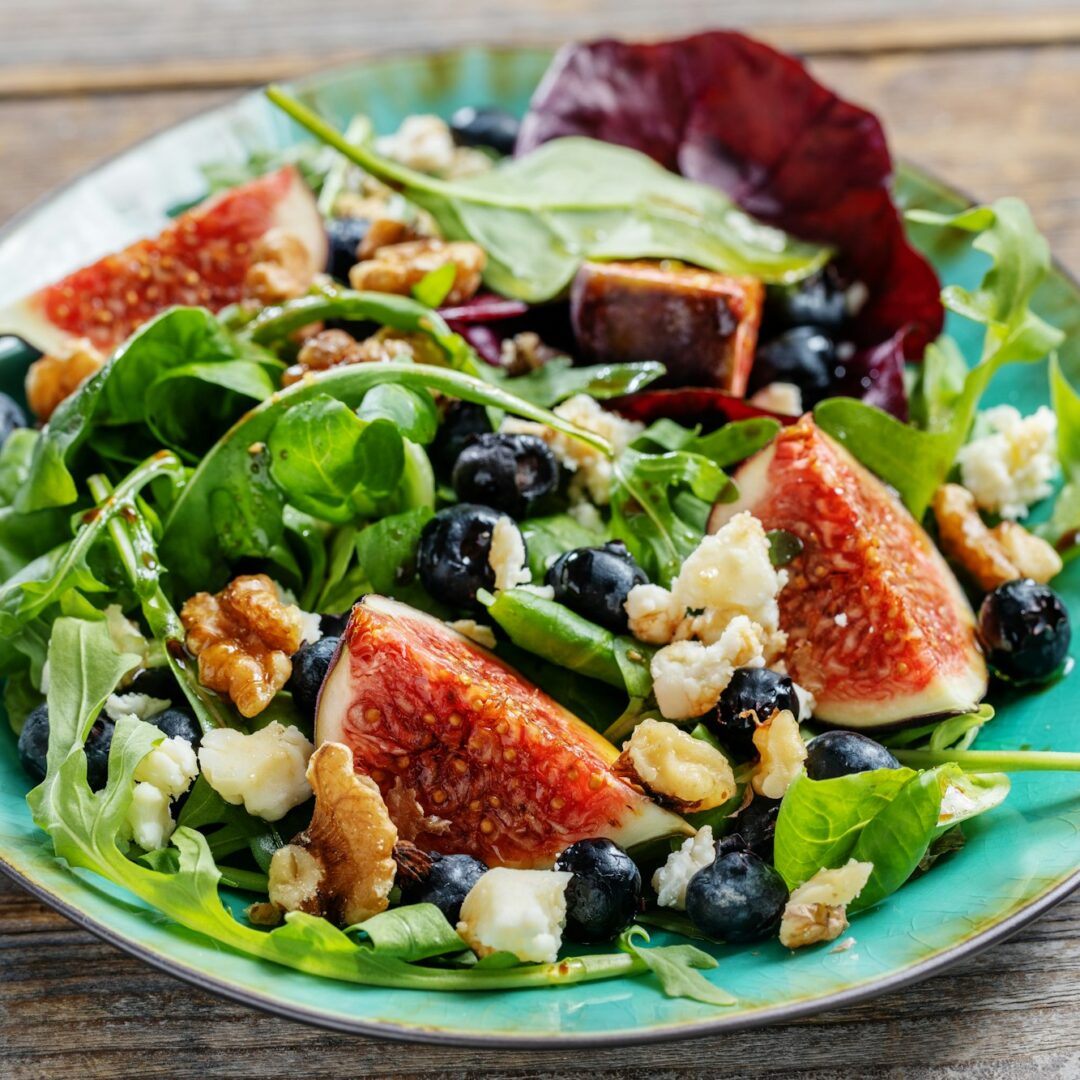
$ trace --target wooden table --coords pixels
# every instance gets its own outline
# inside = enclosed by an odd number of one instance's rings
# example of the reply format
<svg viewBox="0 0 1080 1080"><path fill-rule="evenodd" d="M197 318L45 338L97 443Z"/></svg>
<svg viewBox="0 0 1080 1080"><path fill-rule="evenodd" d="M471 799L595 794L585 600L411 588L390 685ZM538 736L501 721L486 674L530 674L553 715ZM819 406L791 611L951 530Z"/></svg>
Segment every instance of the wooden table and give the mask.
<svg viewBox="0 0 1080 1080"><path fill-rule="evenodd" d="M90 164L193 112L216 105L241 88L365 54L484 40L532 42L611 33L645 36L688 31L723 20L808 55L816 72L844 93L880 111L896 148L986 199L1010 192L1026 197L1064 264L1080 271L1080 4L1075 0L952 0L944 17L936 0L775 0L730 0L722 6L706 0L466 0L451 8L442 0L171 0L38 0L0 5L0 221ZM762 1032L628 1050L541 1053L435 1049L330 1035L220 1001L154 971L100 943L0 878L0 1077L49 1077L570 1075L684 1077L850 1075L1021 1077L1080 1076L1080 896L1064 904L1012 940L923 984L850 1009Z"/></svg>

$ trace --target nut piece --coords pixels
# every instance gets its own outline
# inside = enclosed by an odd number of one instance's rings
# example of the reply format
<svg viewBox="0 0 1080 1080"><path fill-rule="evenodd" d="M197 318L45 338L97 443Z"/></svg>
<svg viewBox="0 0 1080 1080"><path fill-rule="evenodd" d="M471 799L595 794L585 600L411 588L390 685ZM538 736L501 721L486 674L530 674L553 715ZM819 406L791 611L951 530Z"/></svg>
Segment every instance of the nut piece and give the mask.
<svg viewBox="0 0 1080 1080"><path fill-rule="evenodd" d="M28 404L40 421L47 421L58 406L79 388L82 383L104 365L106 359L86 340L75 343L67 354L59 356L44 355L30 365L25 380L25 388Z"/></svg>
<svg viewBox="0 0 1080 1080"><path fill-rule="evenodd" d="M793 891L783 912L779 933L781 945L792 949L837 938L847 927L846 906L859 896L873 870L873 863L851 860L840 868L819 870L806 882Z"/></svg>
<svg viewBox="0 0 1080 1080"><path fill-rule="evenodd" d="M447 304L458 304L470 299L478 290L487 255L477 244L463 241L447 242L434 239L424 239L389 245L378 249L372 258L356 264L350 271L350 283L354 289L405 295L429 273L448 263L454 263L456 270L455 281L446 298Z"/></svg>
<svg viewBox="0 0 1080 1080"><path fill-rule="evenodd" d="M200 682L207 687L227 695L245 718L261 713L284 685L292 671L291 657L300 646L303 635L303 614L296 606L283 604L273 582L267 575L239 576L218 594L199 593L185 601L181 613L181 620L187 632L186 647L198 660Z"/></svg>
<svg viewBox="0 0 1080 1080"><path fill-rule="evenodd" d="M367 232L358 246L356 254L358 262L371 259L381 247L402 243L417 238L406 221L380 214L372 219Z"/></svg>
<svg viewBox="0 0 1080 1080"><path fill-rule="evenodd" d="M729 801L735 791L736 785L730 764L725 755L705 741L693 737L672 724L647 718L635 728L614 767L616 771L639 784L666 803L684 813L710 809Z"/></svg>
<svg viewBox="0 0 1080 1080"><path fill-rule="evenodd" d="M757 794L774 799L782 798L793 781L800 773L807 755L806 747L799 732L798 723L790 711L784 710L773 713L772 717L757 727L752 737L754 745L760 754L760 760L751 778L752 787Z"/></svg>
<svg viewBox="0 0 1080 1080"><path fill-rule="evenodd" d="M311 285L317 268L313 265L307 248L299 237L283 229L276 228L270 230L255 243L252 253L253 261L246 274L244 288L245 295L263 304L276 304L303 295Z"/></svg>
<svg viewBox="0 0 1080 1080"><path fill-rule="evenodd" d="M355 774L351 749L339 743L325 743L312 755L306 775L315 793L315 808L311 824L288 845L274 853L269 872L269 893L271 901L288 911L297 910L327 917L342 927L359 923L387 909L396 871L393 853L398 834L377 786L369 777Z"/></svg>
<svg viewBox="0 0 1080 1080"><path fill-rule="evenodd" d="M1014 522L1004 521L992 529L986 526L977 508L975 496L963 486L946 483L936 491L932 503L941 547L949 559L961 566L980 588L989 591L1008 581L1027 576L1045 584L1063 568L1062 560L1052 546Z"/></svg>

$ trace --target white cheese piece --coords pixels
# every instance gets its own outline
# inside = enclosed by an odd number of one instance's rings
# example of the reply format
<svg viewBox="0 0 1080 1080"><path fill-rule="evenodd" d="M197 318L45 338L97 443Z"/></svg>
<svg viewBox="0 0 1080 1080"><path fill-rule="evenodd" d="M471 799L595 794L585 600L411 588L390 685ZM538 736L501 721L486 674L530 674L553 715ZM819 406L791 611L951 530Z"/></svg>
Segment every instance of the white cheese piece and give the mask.
<svg viewBox="0 0 1080 1080"><path fill-rule="evenodd" d="M111 694L104 706L105 714L115 721L119 721L124 716L133 716L138 719L146 721L155 715L169 708L173 702L167 699L162 699L139 693Z"/></svg>
<svg viewBox="0 0 1080 1080"><path fill-rule="evenodd" d="M845 907L859 896L873 870L873 863L850 860L843 867L820 870L792 892L783 913L779 933L781 944L789 948L795 948L819 942L835 940L848 926Z"/></svg>
<svg viewBox="0 0 1080 1080"><path fill-rule="evenodd" d="M498 866L483 874L468 894L462 906L457 932L480 958L501 951L510 952L523 962L549 963L556 962L566 916L565 890L574 876L569 872L513 869Z"/></svg>
<svg viewBox="0 0 1080 1080"><path fill-rule="evenodd" d="M168 737L150 751L139 763L133 773L134 781L151 783L167 796L173 799L179 798L189 788L199 772L197 756L189 741L180 737Z"/></svg>
<svg viewBox="0 0 1080 1080"><path fill-rule="evenodd" d="M448 125L439 116L424 114L407 116L395 134L379 138L376 143L379 153L411 169L430 174L443 174L449 171L453 165L456 148Z"/></svg>
<svg viewBox="0 0 1080 1080"><path fill-rule="evenodd" d="M499 517L493 529L488 561L495 574L495 590L499 591L530 583L531 575L526 564L526 551L522 534L510 517L504 515Z"/></svg>
<svg viewBox="0 0 1080 1080"><path fill-rule="evenodd" d="M623 748L625 757L644 787L651 792L682 804L687 811L707 810L723 804L734 794L736 786L731 766L724 754L704 740L697 739L670 723L647 719L637 726Z"/></svg>
<svg viewBox="0 0 1080 1080"><path fill-rule="evenodd" d="M291 809L307 800L312 794L306 775L307 764L315 748L297 728L284 726L276 721L250 735L223 727L204 734L198 757L204 776L212 788L232 805L243 805L248 812L269 821L279 820Z"/></svg>
<svg viewBox="0 0 1080 1080"><path fill-rule="evenodd" d="M1050 495L1053 489L1052 482L1057 473L1056 438L1057 418L1050 408L1042 406L1034 414L1024 417L1013 406L1003 405L984 411L979 418L979 426L990 432L962 447L957 456L962 482L972 493L981 508L998 513L1006 519L1015 520L1026 516L1030 505Z"/></svg>
<svg viewBox="0 0 1080 1080"><path fill-rule="evenodd" d="M708 645L695 641L678 641L659 649L650 663L654 691L660 711L665 718L676 720L700 716L716 706L736 667L760 667L765 665L768 642L762 628L743 614L732 619L718 641Z"/></svg>
<svg viewBox="0 0 1080 1080"><path fill-rule="evenodd" d="M153 783L144 781L135 784L132 801L127 811L127 820L134 842L147 851L155 851L164 847L175 827L171 814L169 796Z"/></svg>
<svg viewBox="0 0 1080 1080"><path fill-rule="evenodd" d="M679 849L669 855L665 863L655 871L652 880L653 887L657 894L657 905L685 911L686 889L694 875L714 862L716 857L715 844L710 826L705 826L692 837L684 841Z"/></svg>
<svg viewBox="0 0 1080 1080"><path fill-rule="evenodd" d="M753 742L760 755L760 759L751 777L752 786L755 792L768 798L781 799L793 781L800 773L807 755L807 750L799 731L798 723L790 711L784 710L774 714L771 719L759 725L753 733Z"/></svg>
<svg viewBox="0 0 1080 1080"><path fill-rule="evenodd" d="M803 411L802 391L797 385L785 382L774 382L766 385L749 398L749 404L773 412L790 416L800 416Z"/></svg>
<svg viewBox="0 0 1080 1080"><path fill-rule="evenodd" d="M136 625L124 615L120 606L116 604L105 607L105 618L106 626L113 644L119 653L133 653L141 658L144 667L150 652L150 644Z"/></svg>
<svg viewBox="0 0 1080 1080"><path fill-rule="evenodd" d="M301 644L313 644L319 641L323 636L321 625L321 616L317 613L304 612L300 610L301 622Z"/></svg>
<svg viewBox="0 0 1080 1080"><path fill-rule="evenodd" d="M793 682L793 688L799 703L799 711L798 722L802 724L808 721L812 718L814 708L816 707L816 699L812 693L797 683Z"/></svg>
<svg viewBox="0 0 1080 1080"><path fill-rule="evenodd" d="M497 644L493 628L479 623L473 619L459 619L449 623L450 627L470 640L487 648L494 649Z"/></svg>

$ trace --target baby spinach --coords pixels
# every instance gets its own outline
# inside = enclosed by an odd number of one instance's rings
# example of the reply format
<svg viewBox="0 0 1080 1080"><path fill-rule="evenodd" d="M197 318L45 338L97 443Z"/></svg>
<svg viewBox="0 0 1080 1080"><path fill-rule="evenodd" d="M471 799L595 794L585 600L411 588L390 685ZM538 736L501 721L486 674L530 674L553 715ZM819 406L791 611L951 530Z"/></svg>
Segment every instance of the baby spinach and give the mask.
<svg viewBox="0 0 1080 1080"><path fill-rule="evenodd" d="M781 429L779 422L769 417L755 417L728 423L706 435L700 434L700 429L690 429L668 418L655 421L634 441L634 448L640 450L683 450L699 454L724 469L737 464L768 444Z"/></svg>
<svg viewBox="0 0 1080 1080"><path fill-rule="evenodd" d="M608 538L606 529L599 518L595 527L589 528L567 512L539 517L527 518L519 523L526 545L529 568L534 581L542 582L549 565L559 555L577 548L601 546Z"/></svg>
<svg viewBox="0 0 1080 1080"><path fill-rule="evenodd" d="M827 248L798 241L749 217L718 189L678 177L635 150L582 137L552 140L522 158L507 160L481 176L441 181L384 158L365 142L351 142L310 109L274 86L266 95L302 126L376 177L394 186L434 217L444 235L453 240L475 240L489 255L484 277L489 287L502 295L537 303L562 294L585 259L671 258L730 273L747 273L769 281L795 281L823 266L831 254Z"/></svg>
<svg viewBox="0 0 1080 1080"><path fill-rule="evenodd" d="M537 405L549 408L568 398L583 393L600 400L637 392L664 374L664 366L652 361L603 364L591 366L575 366L568 357L555 357L525 375L509 376L497 369L492 369L486 377L518 396Z"/></svg>
<svg viewBox="0 0 1080 1080"><path fill-rule="evenodd" d="M955 386L958 378L954 345L941 342L930 362L946 372L937 371L934 404L924 401L918 411L929 427L925 431L906 424L880 410L853 399L833 398L820 403L813 412L820 426L844 444L864 464L896 489L911 512L921 518L938 486L944 481L972 428L980 399L996 372L1006 363L1039 361L1061 343L1063 335L1031 310L1033 295L1049 269L1049 249L1044 237L1039 233L1024 202L1006 197L989 206L972 208L954 216L911 210L909 219L942 228L953 228L976 234L971 246L990 257L990 266L974 291L951 285L942 291L942 302L951 311L986 327L979 361L964 376L962 388L942 394L940 385Z"/></svg>

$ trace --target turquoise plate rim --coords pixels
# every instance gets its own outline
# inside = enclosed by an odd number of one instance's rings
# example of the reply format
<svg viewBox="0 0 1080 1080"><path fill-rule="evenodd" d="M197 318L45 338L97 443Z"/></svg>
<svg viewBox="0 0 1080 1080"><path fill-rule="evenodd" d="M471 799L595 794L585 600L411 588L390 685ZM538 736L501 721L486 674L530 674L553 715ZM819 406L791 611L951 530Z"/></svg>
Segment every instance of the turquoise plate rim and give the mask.
<svg viewBox="0 0 1080 1080"><path fill-rule="evenodd" d="M1007 939L1080 888L1080 865L1025 900L1002 918L963 938L905 966L836 991L732 1015L719 1012L711 1019L666 1023L636 1031L569 1033L540 1037L396 1023L385 1019L346 1018L231 983L132 939L84 911L7 861L0 851L0 872L81 928L152 967L200 989L280 1017L339 1032L415 1043L507 1049L559 1050L568 1047L603 1047L640 1045L695 1038L769 1025L855 1004L924 980L991 946ZM507 57L550 53L552 45L538 41L519 45L465 46L442 50L392 52L362 58L290 81L298 90L314 90L345 74L372 64L454 62L476 52ZM220 112L260 93L256 90L240 93L148 135L86 169L60 187L34 200L0 227L0 243L15 235L27 223L81 182L174 129ZM898 167L945 196L971 206L976 201L969 194L909 161L898 161ZM1054 258L1052 270L1080 296L1080 279ZM0 364L9 358L0 349Z"/></svg>

